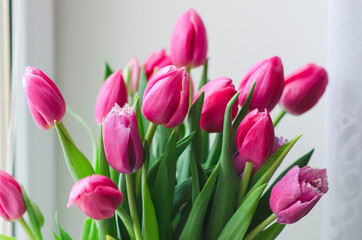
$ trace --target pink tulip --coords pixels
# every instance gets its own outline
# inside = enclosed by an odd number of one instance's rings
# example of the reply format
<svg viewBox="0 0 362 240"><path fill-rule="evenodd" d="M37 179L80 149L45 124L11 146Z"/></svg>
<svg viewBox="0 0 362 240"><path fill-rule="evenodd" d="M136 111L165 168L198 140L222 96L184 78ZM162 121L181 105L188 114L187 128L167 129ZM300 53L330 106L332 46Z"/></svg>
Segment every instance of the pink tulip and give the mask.
<svg viewBox="0 0 362 240"><path fill-rule="evenodd" d="M328 83L328 76L326 70L323 68L314 64L310 63L305 65L288 76L285 81L285 85L283 93L281 98L279 102L282 107L288 112L295 115L300 115L312 108L319 100L323 94Z"/></svg>
<svg viewBox="0 0 362 240"><path fill-rule="evenodd" d="M204 85L197 93L194 98L194 103L202 92L204 92L204 101L202 110L201 114L200 125L203 130L207 132L220 132L223 130L223 126L224 118L226 107L231 98L237 93L231 79L226 77L221 77L213 80ZM237 103L235 103L232 109L232 120L236 117L238 109Z"/></svg>
<svg viewBox="0 0 362 240"><path fill-rule="evenodd" d="M127 104L122 109L116 104L108 114L107 117L103 123L103 139L105 154L108 162L112 168L121 173L128 174L137 170L142 166L144 159L144 154L142 142L134 109Z"/></svg>
<svg viewBox="0 0 362 240"><path fill-rule="evenodd" d="M23 76L23 86L26 93L27 102L32 116L37 126L42 129L46 130L50 129L54 127L54 120L60 122L65 114L66 110L66 105L63 97L59 90L52 80L47 76L40 70L34 67L26 67L24 78Z"/></svg>
<svg viewBox="0 0 362 240"><path fill-rule="evenodd" d="M253 165L260 166L265 162L272 153L274 145L274 130L272 121L270 116L267 110L263 112L259 112L259 109L255 109L247 115L242 121L239 126L236 135L236 146L241 158L248 162L252 163Z"/></svg>
<svg viewBox="0 0 362 240"><path fill-rule="evenodd" d="M234 159L234 164L236 171L237 175L241 181L243 175L246 164L246 160L245 162L241 157L239 152L236 152L233 157ZM260 166L256 165L253 165L253 169L252 174L254 174L260 169L261 165Z"/></svg>
<svg viewBox="0 0 362 240"><path fill-rule="evenodd" d="M206 61L207 49L207 39L206 30L201 18L194 9L190 9L179 17L174 28L171 40L171 59L173 64L179 67L187 67L185 66L196 67L202 65Z"/></svg>
<svg viewBox="0 0 362 240"><path fill-rule="evenodd" d="M127 66L129 67L129 75L130 73L128 87L129 92L133 94L137 92L138 90L141 67L137 59L138 58L132 57L130 61Z"/></svg>
<svg viewBox="0 0 362 240"><path fill-rule="evenodd" d="M270 205L271 209L278 218L278 222L282 224L290 224L296 222L309 213L322 196L328 191L328 187L327 174L325 169L312 169L311 167L307 166L300 169L298 166L295 166L273 187L270 198Z"/></svg>
<svg viewBox="0 0 362 240"><path fill-rule="evenodd" d="M17 181L10 175L4 171L0 169L0 216L7 221L11 221L16 220L22 217L26 210L24 199L21 187Z"/></svg>
<svg viewBox="0 0 362 240"><path fill-rule="evenodd" d="M179 69L172 65L164 67L151 78L145 90L143 98L142 112L146 119L156 124L169 128L179 125L184 119L188 111L189 103L189 96L190 92L189 85L189 77L184 68Z"/></svg>
<svg viewBox="0 0 362 240"><path fill-rule="evenodd" d="M164 67L170 65L171 65L171 60L169 56L167 56L165 48L160 50L154 53L150 56L148 58L144 64L145 73L148 80L151 78L154 73L155 69L159 70Z"/></svg>
<svg viewBox="0 0 362 240"><path fill-rule="evenodd" d="M119 206L123 199L123 195L118 189L115 183L110 179L104 176L95 174L84 178L75 183L71 190L67 206L68 208L75 204L89 217L96 220L101 220L113 217L115 211Z"/></svg>
<svg viewBox="0 0 362 240"><path fill-rule="evenodd" d="M101 88L98 94L95 110L95 116L97 124L101 124L103 120L107 115L108 113L116 103L120 106L123 106L127 101L127 89L120 69L118 69L106 79Z"/></svg>
<svg viewBox="0 0 362 240"><path fill-rule="evenodd" d="M275 153L280 147L288 142L288 140L282 137L275 137L273 150L272 153Z"/></svg>
<svg viewBox="0 0 362 240"><path fill-rule="evenodd" d="M261 111L266 108L269 112L273 109L278 102L282 94L284 86L284 79L283 66L280 57L271 57L273 58L266 59L258 63L251 68L241 82L239 89L240 93L239 98L239 103L242 107L249 93L254 82L256 82L255 88L253 94L250 104L249 109L252 110L257 108Z"/></svg>

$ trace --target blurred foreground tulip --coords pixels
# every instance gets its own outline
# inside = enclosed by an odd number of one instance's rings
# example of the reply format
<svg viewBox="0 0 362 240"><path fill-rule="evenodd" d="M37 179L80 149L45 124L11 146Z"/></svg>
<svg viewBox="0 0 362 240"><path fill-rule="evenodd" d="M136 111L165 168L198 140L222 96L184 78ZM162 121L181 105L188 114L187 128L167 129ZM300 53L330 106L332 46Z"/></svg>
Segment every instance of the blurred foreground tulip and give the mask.
<svg viewBox="0 0 362 240"><path fill-rule="evenodd" d="M278 222L282 224L290 224L296 222L309 213L311 210L319 200L328 190L327 174L325 169L314 169L308 166L301 168L295 166L273 187L270 198L270 206L275 215L278 217Z"/></svg>
<svg viewBox="0 0 362 240"><path fill-rule="evenodd" d="M285 78L285 85L283 93L279 103L286 111L292 114L297 115L302 114L312 108L319 100L323 94L325 90L328 83L328 76L326 70L323 68L314 64L310 63L305 65Z"/></svg>
<svg viewBox="0 0 362 240"><path fill-rule="evenodd" d="M255 88L252 97L249 108L251 110L258 108L260 112L266 108L269 112L273 109L278 102L282 94L284 86L284 79L283 66L280 58L275 56L271 58L263 60L252 67L248 72L241 82L239 89L240 93L239 98L239 103L242 107L246 99L254 82L256 82Z"/></svg>
<svg viewBox="0 0 362 240"><path fill-rule="evenodd" d="M121 173L128 174L137 170L142 166L144 159L144 154L142 142L134 109L127 104L121 108L116 104L108 114L107 117L103 123L103 139L105 154L108 162L112 168Z"/></svg>
<svg viewBox="0 0 362 240"><path fill-rule="evenodd" d="M26 210L26 208L22 191L20 184L10 175L4 171L0 169L0 216L7 221L11 221L16 220L22 217Z"/></svg>
<svg viewBox="0 0 362 240"><path fill-rule="evenodd" d="M189 85L189 77L184 68L179 69L172 65L163 68L154 75L150 80L145 90L144 95L142 108L142 112L146 119L158 125L162 125L168 128L174 127L180 124L184 119L188 111L189 105L189 96L190 92Z"/></svg>
<svg viewBox="0 0 362 240"><path fill-rule="evenodd" d="M236 146L241 158L248 162L252 163L253 165L260 166L263 164L272 153L275 139L274 132L273 124L270 116L267 110L263 112L259 112L259 109L255 109L247 115L240 124L236 133Z"/></svg>
<svg viewBox="0 0 362 240"><path fill-rule="evenodd" d="M170 65L171 65L171 60L169 56L167 56L165 48L160 50L150 55L144 64L145 73L148 81L149 81L150 77L154 74L155 69L159 70L164 67Z"/></svg>
<svg viewBox="0 0 362 240"><path fill-rule="evenodd" d="M23 76L23 86L26 93L27 102L32 116L37 126L42 129L47 130L54 127L54 120L60 122L65 114L66 110L66 105L63 97L59 90L53 81L40 70L34 67L26 67L24 78Z"/></svg>
<svg viewBox="0 0 362 240"><path fill-rule="evenodd" d="M206 30L204 25L199 15L193 9L189 9L179 17L174 28L171 40L171 60L173 64L179 67L196 67L201 65L205 62L207 54L207 39Z"/></svg>
<svg viewBox="0 0 362 240"><path fill-rule="evenodd" d="M108 113L116 103L120 106L124 106L125 103L127 103L127 91L125 83L120 69L119 69L109 76L103 84L98 94L95 110L95 116L97 124L101 124L103 120L107 115Z"/></svg>
<svg viewBox="0 0 362 240"><path fill-rule="evenodd" d="M226 107L231 98L237 93L231 79L226 77L221 77L213 80L204 85L198 92L195 96L193 101L197 101L196 100L203 91L205 95L202 110L200 124L202 129L207 132L220 132L223 130L223 126L224 118ZM235 103L232 109L232 120L236 117L238 109L237 103Z"/></svg>
<svg viewBox="0 0 362 240"><path fill-rule="evenodd" d="M68 208L73 205L76 204L87 216L96 220L101 220L113 217L115 211L121 203L123 199L123 195L118 189L115 183L110 179L104 176L100 175L93 175L82 179L77 182L72 188L70 193L69 200L67 206Z"/></svg>
<svg viewBox="0 0 362 240"><path fill-rule="evenodd" d="M133 94L137 92L138 90L141 67L137 59L138 58L132 57L130 61L127 65L128 68L129 66L129 73L128 71L129 76L124 76L124 80L125 79L129 78L128 89L131 94Z"/></svg>

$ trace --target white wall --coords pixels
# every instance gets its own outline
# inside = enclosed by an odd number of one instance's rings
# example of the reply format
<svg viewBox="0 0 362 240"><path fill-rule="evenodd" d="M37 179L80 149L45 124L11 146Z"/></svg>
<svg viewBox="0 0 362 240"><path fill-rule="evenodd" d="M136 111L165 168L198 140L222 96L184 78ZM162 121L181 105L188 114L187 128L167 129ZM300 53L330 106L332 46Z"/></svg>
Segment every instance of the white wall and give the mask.
<svg viewBox="0 0 362 240"><path fill-rule="evenodd" d="M151 1L128 1L64 0L55 2L55 71L56 79L68 105L81 114L92 125L93 131L97 130L94 118L94 107L97 94L102 82L103 74L103 63L106 59L114 68L119 67L123 68L132 56L137 56L142 63L150 53L163 47L168 47L173 26L179 15L191 7L199 12L206 26L209 40L209 76L213 78L225 75L231 77L237 86L249 67L261 59L276 55L282 58L286 74L308 62L313 62L326 66L327 14L327 0L317 1L313 0L297 1L286 0L272 1L267 0L257 1ZM323 101L311 111L300 117L286 116L276 131L278 135L282 135L290 139L301 133L305 134L284 162L288 164L314 147L316 150L311 162L312 166L323 167L324 106ZM58 147L57 175L58 181L57 208L60 212L60 223L78 240L84 215L76 207L65 209L68 194L73 183L66 169L62 153ZM287 227L279 239L320 239L322 204L320 202L311 213L299 222ZM87 156L91 157L91 144L86 131L71 119L67 117L65 122L77 143ZM198 76L201 70L195 70L194 76Z"/></svg>

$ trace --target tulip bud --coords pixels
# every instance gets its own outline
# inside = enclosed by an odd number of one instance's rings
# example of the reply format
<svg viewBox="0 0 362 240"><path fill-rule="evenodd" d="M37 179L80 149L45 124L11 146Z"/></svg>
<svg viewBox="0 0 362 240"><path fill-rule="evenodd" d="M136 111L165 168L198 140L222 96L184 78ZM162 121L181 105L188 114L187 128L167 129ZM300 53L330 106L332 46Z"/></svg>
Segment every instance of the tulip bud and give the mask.
<svg viewBox="0 0 362 240"><path fill-rule="evenodd" d="M144 159L144 152L142 142L134 109L127 104L121 108L116 104L108 114L107 117L103 123L103 139L105 155L110 166L118 172L125 174L131 173L137 170L142 166Z"/></svg>
<svg viewBox="0 0 362 240"><path fill-rule="evenodd" d="M263 112L259 112L259 109L255 109L247 115L240 124L236 133L236 146L241 158L248 162L252 163L254 165L261 166L268 158L272 153L274 145L274 130L272 121L270 116L267 110Z"/></svg>
<svg viewBox="0 0 362 240"><path fill-rule="evenodd" d="M207 132L220 132L223 130L223 126L224 118L226 107L231 98L237 93L231 79L226 77L221 77L213 80L204 85L197 93L194 98L194 103L202 92L204 92L204 101L201 114L200 125L203 130ZM238 109L237 103L234 103L232 110L232 120L236 117Z"/></svg>
<svg viewBox="0 0 362 240"><path fill-rule="evenodd" d="M68 208L75 204L80 209L89 217L96 220L101 220L113 217L115 211L119 206L123 199L123 195L118 189L115 183L110 179L104 176L95 174L82 179L75 183L71 190L68 202L67 207Z"/></svg>
<svg viewBox="0 0 362 240"><path fill-rule="evenodd" d="M4 171L0 169L0 216L7 221L17 220L22 217L26 210L25 202L24 199L21 187L17 181L10 175Z"/></svg>
<svg viewBox="0 0 362 240"><path fill-rule="evenodd" d="M179 67L184 67L189 66L196 67L202 65L206 61L207 49L207 39L206 30L204 25L199 15L193 9L189 9L179 17L174 28L171 40L171 60L173 64Z"/></svg>
<svg viewBox="0 0 362 240"><path fill-rule="evenodd" d="M300 115L312 108L319 100L323 94L328 83L328 76L326 70L323 68L314 64L310 63L305 65L288 76L285 80L285 85L283 93L279 102L282 107L288 112L295 115Z"/></svg>
<svg viewBox="0 0 362 240"><path fill-rule="evenodd" d="M129 66L129 73L128 71L129 76L124 76L125 79L129 78L128 88L129 92L133 94L137 92L138 90L141 67L137 59L138 58L132 57L130 61L127 65L128 68Z"/></svg>
<svg viewBox="0 0 362 240"><path fill-rule="evenodd" d="M258 108L260 112L266 108L269 112L273 109L278 102L282 94L284 86L284 79L283 66L280 57L271 57L273 58L266 59L258 63L251 68L246 75L242 81L239 87L240 94L238 99L241 106L243 105L251 89L252 85L256 82L255 88L252 97L249 108L251 110Z"/></svg>
<svg viewBox="0 0 362 240"><path fill-rule="evenodd" d="M171 65L171 60L169 56L167 56L165 48L160 50L154 53L150 56L148 58L144 64L145 73L148 80L151 78L154 73L155 69L159 70L164 67L170 65Z"/></svg>
<svg viewBox="0 0 362 240"><path fill-rule="evenodd" d="M236 152L233 157L234 159L234 164L237 175L241 181L243 175L246 164L246 161L242 159L239 152ZM259 170L261 166L253 165L253 169L252 174L254 174Z"/></svg>
<svg viewBox="0 0 362 240"><path fill-rule="evenodd" d="M143 98L142 112L146 119L156 124L169 128L179 125L184 119L188 111L189 105L189 77L184 68L179 69L172 65L164 67L151 78L145 90Z"/></svg>
<svg viewBox="0 0 362 240"><path fill-rule="evenodd" d="M278 218L278 222L282 224L290 224L296 222L309 213L322 196L328 191L328 187L327 174L325 169L314 169L308 166L304 167L300 169L298 166L294 166L272 189L270 199L270 205L271 209Z"/></svg>
<svg viewBox="0 0 362 240"><path fill-rule="evenodd" d="M60 122L65 114L66 110L66 105L63 97L59 90L53 81L40 70L34 67L26 67L24 78L23 76L23 86L26 93L27 102L32 116L37 126L42 129L46 130L50 129L54 127L54 120Z"/></svg>
<svg viewBox="0 0 362 240"><path fill-rule="evenodd" d="M123 106L127 101L127 91L126 86L123 79L122 74L120 69L118 69L106 79L101 88L98 94L95 110L95 116L97 124L101 124L103 120L115 104L116 102L119 106Z"/></svg>

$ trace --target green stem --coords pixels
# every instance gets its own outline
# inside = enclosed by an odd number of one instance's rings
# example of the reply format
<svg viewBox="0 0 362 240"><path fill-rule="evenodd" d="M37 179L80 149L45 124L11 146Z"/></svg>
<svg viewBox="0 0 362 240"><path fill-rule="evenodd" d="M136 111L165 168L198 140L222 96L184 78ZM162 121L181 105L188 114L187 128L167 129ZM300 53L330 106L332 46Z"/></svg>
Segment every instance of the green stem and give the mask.
<svg viewBox="0 0 362 240"><path fill-rule="evenodd" d="M279 122L284 116L287 112L285 110L281 110L277 117L276 118L273 122L273 126L276 127Z"/></svg>
<svg viewBox="0 0 362 240"><path fill-rule="evenodd" d="M128 213L120 206L116 209L117 216L118 215L120 217L126 228L129 235L132 240L135 239L135 236L132 223L132 220Z"/></svg>
<svg viewBox="0 0 362 240"><path fill-rule="evenodd" d="M140 224L138 216L136 203L134 195L133 184L132 175L130 174L126 174L126 179L127 191L129 206L131 214L132 222L133 222L133 226L136 237L137 240L143 240Z"/></svg>
<svg viewBox="0 0 362 240"><path fill-rule="evenodd" d="M255 228L250 232L248 233L244 239L245 240L251 240L253 239L265 228L277 218L277 216L273 214L272 214L267 218Z"/></svg>
<svg viewBox="0 0 362 240"><path fill-rule="evenodd" d="M151 122L149 126L146 134L145 139L147 142L150 147L152 142L153 137L158 125Z"/></svg>
<svg viewBox="0 0 362 240"><path fill-rule="evenodd" d="M141 189L141 184L142 170L140 169L136 171L135 176L135 189L136 199L138 199Z"/></svg>
<svg viewBox="0 0 362 240"><path fill-rule="evenodd" d="M66 128L62 121L58 123L60 127L63 131L64 133L67 137L73 144L73 145L77 146L76 145L74 141Z"/></svg>
<svg viewBox="0 0 362 240"><path fill-rule="evenodd" d="M116 237L117 236L117 232L115 219L116 218L112 217L108 219L98 220L96 220L97 225L98 229L98 236L100 240L106 240L108 235L112 237Z"/></svg>
<svg viewBox="0 0 362 240"><path fill-rule="evenodd" d="M193 89L191 88L193 87L190 73L191 71L191 67L189 66L186 67L186 72L189 76L189 108L191 108L193 99L192 92Z"/></svg>
<svg viewBox="0 0 362 240"><path fill-rule="evenodd" d="M244 196L247 190L252 173L253 169L253 164L249 162L246 162L245 168L243 174L242 179L240 183L239 190L239 192L237 200L237 207L239 207L240 206Z"/></svg>
<svg viewBox="0 0 362 240"><path fill-rule="evenodd" d="M20 218L17 220L20 224L29 238L31 240L36 240L36 238L32 232L30 228L22 216L21 218Z"/></svg>

